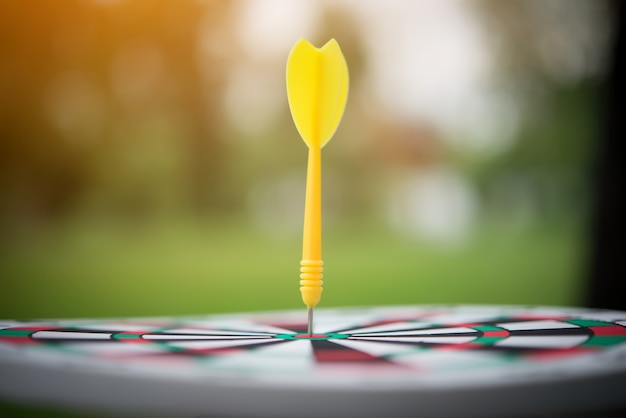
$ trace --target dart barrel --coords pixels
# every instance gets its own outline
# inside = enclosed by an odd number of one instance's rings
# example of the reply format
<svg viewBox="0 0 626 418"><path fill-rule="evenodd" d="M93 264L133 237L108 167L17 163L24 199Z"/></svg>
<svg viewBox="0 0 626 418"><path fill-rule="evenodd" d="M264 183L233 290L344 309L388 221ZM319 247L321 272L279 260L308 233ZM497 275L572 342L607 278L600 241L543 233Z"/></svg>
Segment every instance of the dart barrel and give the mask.
<svg viewBox="0 0 626 418"><path fill-rule="evenodd" d="M311 308L315 306L319 303L323 289L322 287L323 283L323 260L302 260L300 263L301 267L300 268L300 289L303 301L307 307Z"/></svg>

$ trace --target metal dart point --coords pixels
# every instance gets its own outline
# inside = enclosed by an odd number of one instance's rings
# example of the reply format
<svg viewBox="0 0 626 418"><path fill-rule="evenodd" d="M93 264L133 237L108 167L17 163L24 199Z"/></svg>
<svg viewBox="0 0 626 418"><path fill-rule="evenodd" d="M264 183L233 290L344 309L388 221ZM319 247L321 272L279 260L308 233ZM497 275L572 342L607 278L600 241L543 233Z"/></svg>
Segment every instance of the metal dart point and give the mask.
<svg viewBox="0 0 626 418"><path fill-rule="evenodd" d="M314 308L310 307L307 312L308 312L308 335L311 336L313 335L313 309Z"/></svg>

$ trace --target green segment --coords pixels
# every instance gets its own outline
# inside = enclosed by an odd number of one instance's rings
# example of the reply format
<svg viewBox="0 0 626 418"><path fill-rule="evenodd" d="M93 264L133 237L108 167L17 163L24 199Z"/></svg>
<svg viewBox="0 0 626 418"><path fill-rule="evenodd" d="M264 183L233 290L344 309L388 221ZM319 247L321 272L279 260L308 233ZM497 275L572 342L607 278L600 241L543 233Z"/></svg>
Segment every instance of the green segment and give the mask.
<svg viewBox="0 0 626 418"><path fill-rule="evenodd" d="M472 326L473 329L478 330L483 332L488 331L500 331L504 330L503 328L495 326L487 325L480 325L478 326Z"/></svg>
<svg viewBox="0 0 626 418"><path fill-rule="evenodd" d="M570 319L565 321L563 321L569 323L583 327L600 326L611 326L614 324L606 322L594 320L582 319Z"/></svg>
<svg viewBox="0 0 626 418"><path fill-rule="evenodd" d="M480 337L475 340L472 342L486 345L490 345L495 344L495 343L504 339L504 337Z"/></svg>
<svg viewBox="0 0 626 418"><path fill-rule="evenodd" d="M482 336L474 340L473 343L481 344L486 345L492 345L499 341L500 341L507 337L491 336ZM477 326L472 326L472 328L478 331L484 332L497 331L503 331L503 328L491 325L479 325Z"/></svg>
<svg viewBox="0 0 626 418"><path fill-rule="evenodd" d="M181 347L172 346L165 342L162 342L158 341L160 342L155 342L156 346L162 348L167 351L172 352L182 352L186 351L186 349Z"/></svg>
<svg viewBox="0 0 626 418"><path fill-rule="evenodd" d="M139 339L141 338L141 334L116 334L112 336L115 339Z"/></svg>
<svg viewBox="0 0 626 418"><path fill-rule="evenodd" d="M16 330L7 329L3 330L0 330L0 337L27 337L33 333L35 331L29 330Z"/></svg>
<svg viewBox="0 0 626 418"><path fill-rule="evenodd" d="M349 338L349 335L347 334L333 333L329 333L328 335L327 333L328 339L345 339Z"/></svg>

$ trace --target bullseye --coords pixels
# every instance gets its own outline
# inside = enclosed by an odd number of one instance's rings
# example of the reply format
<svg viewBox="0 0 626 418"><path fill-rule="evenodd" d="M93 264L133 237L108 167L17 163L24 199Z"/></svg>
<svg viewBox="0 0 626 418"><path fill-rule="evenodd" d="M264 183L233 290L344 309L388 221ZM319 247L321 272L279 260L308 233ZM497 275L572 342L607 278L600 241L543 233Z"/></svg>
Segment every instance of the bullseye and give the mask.
<svg viewBox="0 0 626 418"><path fill-rule="evenodd" d="M278 334L274 336L274 338L288 340L305 340L318 341L325 340L342 339L346 339L350 336L347 334L336 333L318 334L299 333L297 334Z"/></svg>
<svg viewBox="0 0 626 418"><path fill-rule="evenodd" d="M324 340L328 339L328 335L324 334L299 334L301 335L297 335L293 338L301 339L320 340Z"/></svg>

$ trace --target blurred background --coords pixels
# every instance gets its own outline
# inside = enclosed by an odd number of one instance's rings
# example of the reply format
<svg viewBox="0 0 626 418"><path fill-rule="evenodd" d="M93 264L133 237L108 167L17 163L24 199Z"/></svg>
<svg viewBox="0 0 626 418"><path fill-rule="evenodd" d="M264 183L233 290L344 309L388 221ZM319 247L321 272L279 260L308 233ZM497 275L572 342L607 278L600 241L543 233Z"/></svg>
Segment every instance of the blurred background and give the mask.
<svg viewBox="0 0 626 418"><path fill-rule="evenodd" d="M592 171L600 143L604 93L615 32L610 2L595 0L462 1L268 0L208 1L192 0L18 0L0 2L0 273L4 295L0 318L166 315L303 308L298 289L306 157L306 148L292 123L286 99L284 70L289 51L300 37L320 46L333 37L340 43L350 68L350 94L343 122L324 152L324 254L327 284L321 306L452 303L583 305L589 273L594 189Z"/></svg>
<svg viewBox="0 0 626 418"><path fill-rule="evenodd" d="M607 71L613 30L608 3L594 0L504 1L252 1L29 0L0 2L0 225L2 233L0 267L6 299L0 307L0 317L46 317L160 315L300 307L298 280L307 149L293 126L286 99L284 67L291 47L301 36L320 46L333 36L339 41L349 64L352 85L346 113L333 141L324 150L324 192L326 284L323 306L402 303L510 303L579 304L588 262L591 168L599 140L600 88Z"/></svg>

